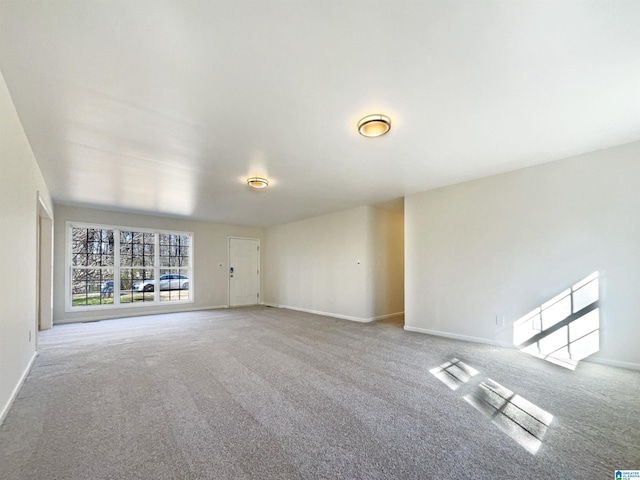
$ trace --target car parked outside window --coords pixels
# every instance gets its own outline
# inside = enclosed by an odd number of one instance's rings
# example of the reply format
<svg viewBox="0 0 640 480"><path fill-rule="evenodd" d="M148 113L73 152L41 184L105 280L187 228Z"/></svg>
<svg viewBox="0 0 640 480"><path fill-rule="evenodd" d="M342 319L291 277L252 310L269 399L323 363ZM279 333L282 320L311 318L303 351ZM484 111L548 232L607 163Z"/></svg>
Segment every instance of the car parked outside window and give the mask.
<svg viewBox="0 0 640 480"><path fill-rule="evenodd" d="M159 280L160 290L189 290L189 277L179 274L165 274L160 276ZM154 291L155 287L155 280L145 280L143 281L137 281L133 283L133 290L139 291L150 292Z"/></svg>
<svg viewBox="0 0 640 480"><path fill-rule="evenodd" d="M101 294L109 296L113 295L114 289L114 285L113 281L105 281L101 283L101 287L100 290Z"/></svg>

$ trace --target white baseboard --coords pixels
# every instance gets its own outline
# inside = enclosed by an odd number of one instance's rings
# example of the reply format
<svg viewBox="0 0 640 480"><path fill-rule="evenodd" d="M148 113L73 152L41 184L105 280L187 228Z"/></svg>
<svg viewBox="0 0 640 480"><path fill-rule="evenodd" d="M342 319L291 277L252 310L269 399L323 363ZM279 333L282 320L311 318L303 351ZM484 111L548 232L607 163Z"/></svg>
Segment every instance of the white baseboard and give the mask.
<svg viewBox="0 0 640 480"><path fill-rule="evenodd" d="M469 336L415 327L405 325L404 330L437 336L472 342L485 344L507 348L515 349L516 348L513 344L505 342L478 337ZM640 370L640 364L628 362L624 362L594 357L583 358L583 361L609 366L634 370Z"/></svg>
<svg viewBox="0 0 640 480"><path fill-rule="evenodd" d="M373 321L373 319L366 319L366 318L350 316L327 312L310 309L299 307L292 306L279 304L274 304L266 302L265 301L264 305L272 307L280 308L308 313L325 316L347 320L361 322L365 323Z"/></svg>
<svg viewBox="0 0 640 480"><path fill-rule="evenodd" d="M583 359L583 361L599 364L621 368L640 371L640 364L636 363L616 361L617 360L612 360L595 357L588 357Z"/></svg>
<svg viewBox="0 0 640 480"><path fill-rule="evenodd" d="M404 330L414 332L460 340L465 341L485 344L507 348L514 348L513 344L492 339L464 335L428 329L404 325Z"/></svg>
<svg viewBox="0 0 640 480"><path fill-rule="evenodd" d="M329 312L314 310L305 308L286 305L269 303L264 301L263 305L271 307L287 309L297 311L336 318L364 323L367 323L375 321L404 315L404 312L399 312L368 318L350 316Z"/></svg>
<svg viewBox="0 0 640 480"><path fill-rule="evenodd" d="M75 317L71 319L64 319L54 320L53 324L56 325L97 321L124 318L143 316L169 314L196 311L222 309L230 308L227 305L219 305L215 306L209 306L184 308L177 310L166 310L138 312L133 310L125 311L120 311L116 314L115 312L109 315L102 315L86 317Z"/></svg>
<svg viewBox="0 0 640 480"><path fill-rule="evenodd" d="M0 412L0 424L1 426L9 410L16 398L29 373L38 354L35 351L27 366L25 370L21 376L18 382L14 388L10 397Z"/></svg>

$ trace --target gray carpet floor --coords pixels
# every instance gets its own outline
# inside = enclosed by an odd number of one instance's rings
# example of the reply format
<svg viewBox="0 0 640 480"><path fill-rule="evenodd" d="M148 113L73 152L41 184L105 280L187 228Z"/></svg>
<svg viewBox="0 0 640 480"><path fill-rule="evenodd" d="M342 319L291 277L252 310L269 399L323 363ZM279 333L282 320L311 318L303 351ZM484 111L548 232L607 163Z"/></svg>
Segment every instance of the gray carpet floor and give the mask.
<svg viewBox="0 0 640 480"><path fill-rule="evenodd" d="M640 373L584 362L573 372L513 350L405 332L400 321L363 324L267 307L247 308L162 315L58 326L39 335L39 357L0 429L0 479L326 479L611 479L615 469L640 469Z"/></svg>

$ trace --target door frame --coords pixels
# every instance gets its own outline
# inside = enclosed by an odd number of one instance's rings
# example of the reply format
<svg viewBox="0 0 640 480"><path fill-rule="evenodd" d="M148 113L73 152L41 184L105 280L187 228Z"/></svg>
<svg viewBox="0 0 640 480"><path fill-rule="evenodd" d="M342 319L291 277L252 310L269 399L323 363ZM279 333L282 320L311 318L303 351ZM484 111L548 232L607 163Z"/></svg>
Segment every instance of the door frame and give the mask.
<svg viewBox="0 0 640 480"><path fill-rule="evenodd" d="M257 247L258 245L257 254L258 272L257 287L258 301L256 302L257 306L262 304L261 287L261 245L260 238L235 236L228 236L227 261L227 308L232 308L231 303L231 279L229 270L231 267L231 243L233 239L240 240L252 240L257 241Z"/></svg>
<svg viewBox="0 0 640 480"><path fill-rule="evenodd" d="M38 335L39 331L52 328L53 324L53 220L53 216L39 192L37 192L36 248L36 322L34 334L35 338L35 345L37 349Z"/></svg>

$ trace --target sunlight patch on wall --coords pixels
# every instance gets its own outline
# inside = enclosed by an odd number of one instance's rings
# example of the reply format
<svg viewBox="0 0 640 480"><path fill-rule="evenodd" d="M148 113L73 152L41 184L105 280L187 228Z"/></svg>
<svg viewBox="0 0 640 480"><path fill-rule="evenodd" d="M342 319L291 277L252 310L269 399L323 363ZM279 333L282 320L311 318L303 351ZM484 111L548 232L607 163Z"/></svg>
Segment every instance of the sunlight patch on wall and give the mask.
<svg viewBox="0 0 640 480"><path fill-rule="evenodd" d="M514 323L514 344L524 352L570 369L575 369L579 361L599 351L599 273L595 272L543 304Z"/></svg>
<svg viewBox="0 0 640 480"><path fill-rule="evenodd" d="M486 416L490 418L493 424L532 454L536 454L540 447L547 430L553 419L553 415L543 410L527 400L492 380L488 380L480 383L475 391L462 397L471 405Z"/></svg>
<svg viewBox="0 0 640 480"><path fill-rule="evenodd" d="M430 373L440 380L452 390L456 390L461 386L466 383L474 376L478 374L479 372L465 363L456 358L452 358L451 360L437 367L430 370Z"/></svg>

